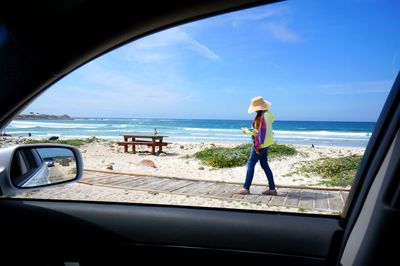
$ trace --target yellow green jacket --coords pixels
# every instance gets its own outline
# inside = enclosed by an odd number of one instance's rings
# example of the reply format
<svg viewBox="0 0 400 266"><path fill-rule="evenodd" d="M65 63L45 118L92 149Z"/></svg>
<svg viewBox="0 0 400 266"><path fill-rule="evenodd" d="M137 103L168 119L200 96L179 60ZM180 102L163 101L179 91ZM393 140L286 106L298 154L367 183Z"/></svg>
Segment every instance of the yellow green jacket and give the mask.
<svg viewBox="0 0 400 266"><path fill-rule="evenodd" d="M274 140L273 133L272 124L275 120L275 116L271 113L268 111L264 113L264 115L266 122L267 127L266 132L266 136L264 142L261 146L261 148L269 147L270 145L274 144ZM245 129L245 132L243 133L254 136L255 134L253 131L253 129L249 130L250 129Z"/></svg>

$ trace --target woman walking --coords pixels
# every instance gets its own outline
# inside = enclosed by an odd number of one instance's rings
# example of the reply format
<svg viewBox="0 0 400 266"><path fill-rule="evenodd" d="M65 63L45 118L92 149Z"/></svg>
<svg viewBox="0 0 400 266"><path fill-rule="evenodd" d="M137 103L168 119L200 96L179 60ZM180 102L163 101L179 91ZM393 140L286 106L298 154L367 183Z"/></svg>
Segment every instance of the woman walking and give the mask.
<svg viewBox="0 0 400 266"><path fill-rule="evenodd" d="M257 112L252 124L252 129L242 128L242 132L252 136L253 144L247 164L247 170L246 179L242 189L238 193L242 195L250 194L250 188L254 174L254 168L258 160L268 180L268 188L261 194L268 195L277 195L273 175L268 163L268 147L274 143L272 127L275 117L269 110L271 103L264 100L260 95L252 99L247 113Z"/></svg>

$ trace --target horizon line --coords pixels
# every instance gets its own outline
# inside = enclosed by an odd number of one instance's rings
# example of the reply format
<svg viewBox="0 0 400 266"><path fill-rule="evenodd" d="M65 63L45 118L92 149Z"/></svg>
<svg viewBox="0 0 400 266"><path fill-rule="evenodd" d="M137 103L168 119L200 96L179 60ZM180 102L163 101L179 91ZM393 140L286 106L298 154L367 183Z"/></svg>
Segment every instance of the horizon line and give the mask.
<svg viewBox="0 0 400 266"><path fill-rule="evenodd" d="M46 114L34 113L34 115L38 115L57 116L62 116L66 115L71 118L75 118L82 119L89 118L104 119L102 118L109 119L156 119L163 120L161 119L178 120L216 120L245 121L250 121L253 119L244 119L222 118L173 118L167 117L169 118L157 117L121 117L99 116L73 116L66 114L57 115L53 114ZM352 122L359 123L375 123L378 121L369 121L339 120L319 120L289 119L278 119L274 121L296 122L345 122L354 123ZM29 113L22 113L18 115L29 115ZM22 119L17 119L20 120Z"/></svg>
<svg viewBox="0 0 400 266"><path fill-rule="evenodd" d="M250 121L253 119L243 119L221 118L171 118L149 117L107 117L85 116L69 116L72 118L96 118L117 119L144 119L171 120L220 120L241 121ZM336 120L297 120L287 119L289 120L283 119L278 119L274 121L295 122L339 122L360 123L375 123L378 121L358 121L342 120L344 121Z"/></svg>

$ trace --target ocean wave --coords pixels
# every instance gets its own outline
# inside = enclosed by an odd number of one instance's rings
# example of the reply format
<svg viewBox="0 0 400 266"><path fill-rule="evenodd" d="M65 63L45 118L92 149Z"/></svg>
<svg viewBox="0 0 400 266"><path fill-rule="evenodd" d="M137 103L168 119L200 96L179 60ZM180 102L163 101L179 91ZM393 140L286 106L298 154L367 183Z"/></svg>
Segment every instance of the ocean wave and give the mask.
<svg viewBox="0 0 400 266"><path fill-rule="evenodd" d="M370 136L371 133L369 132L349 132L329 131L299 131L279 130L274 130L274 133L279 134L298 135L309 135L328 136L336 135L339 136L362 136L362 137L366 136Z"/></svg>
<svg viewBox="0 0 400 266"><path fill-rule="evenodd" d="M71 121L22 121L18 120L10 123L4 132L14 135L26 136L29 132L34 136L59 136L62 138L85 138L93 136L104 139L115 140L122 140L122 134L152 134L155 127L161 135L169 136L168 140L175 141L184 141L201 142L205 141L224 142L247 142L251 141L250 136L243 134L240 130L240 126L243 122L236 122L237 128L215 128L224 125L205 123L201 120L198 124L190 121L198 121L193 119L180 120L176 123L170 123L176 121L172 119L102 119L91 118L87 119L79 119ZM367 127L348 127L347 131L340 130L347 127L334 127L335 125L325 127L318 127L325 130L315 130L311 127L308 128L302 125L293 128L288 125L283 129L274 129L274 138L279 143L290 143L311 144L326 143L334 145L340 145L343 143L346 145L365 146L371 136L372 126L370 133ZM206 125L214 127L213 128L201 127ZM233 126L230 123L225 126Z"/></svg>
<svg viewBox="0 0 400 266"><path fill-rule="evenodd" d="M224 133L226 134L222 133L212 133L208 134L202 133L189 133L190 135L201 136L219 136L236 137L249 137L248 135L240 134L230 134Z"/></svg>
<svg viewBox="0 0 400 266"><path fill-rule="evenodd" d="M224 138L206 137L183 137L173 136L175 137L171 137L169 140L173 141L178 140L191 140L196 141L194 140L200 141L204 140L219 141L224 141L228 140L237 141L244 141L247 139L229 138Z"/></svg>
<svg viewBox="0 0 400 266"><path fill-rule="evenodd" d="M132 128L137 126L133 124L112 124L111 127L114 128L126 128L130 127Z"/></svg>
<svg viewBox="0 0 400 266"><path fill-rule="evenodd" d="M183 130L188 131L213 131L230 132L237 132L241 130L239 129L224 129L208 128L194 128L188 127L190 128L183 128Z"/></svg>
<svg viewBox="0 0 400 266"><path fill-rule="evenodd" d="M5 133L13 135L14 134L29 134L27 133L36 134L42 134L45 132L39 131L28 131L30 132L26 131L17 130L13 131L7 130L7 132Z"/></svg>
<svg viewBox="0 0 400 266"><path fill-rule="evenodd" d="M60 129L64 128L73 129L78 129L82 128L87 129L93 129L97 128L102 127L105 125L103 124L82 124L64 123L44 122L23 121L12 121L9 125L8 127L11 128L55 128Z"/></svg>
<svg viewBox="0 0 400 266"><path fill-rule="evenodd" d="M331 131L324 130L320 131L313 131L291 130L274 130L273 132L277 134L304 135L311 135L326 136L330 135L345 136L362 136L362 137L371 135L371 132L353 132ZM199 131L203 132L207 131L218 132L240 132L240 129L229 129L207 128L197 128L185 127L187 128L183 128L183 130L188 131Z"/></svg>
<svg viewBox="0 0 400 266"><path fill-rule="evenodd" d="M370 139L368 138L352 138L334 137L329 137L323 136L317 137L319 136L275 136L275 139L284 139L303 140L333 140L338 141L342 140L357 141L364 141Z"/></svg>

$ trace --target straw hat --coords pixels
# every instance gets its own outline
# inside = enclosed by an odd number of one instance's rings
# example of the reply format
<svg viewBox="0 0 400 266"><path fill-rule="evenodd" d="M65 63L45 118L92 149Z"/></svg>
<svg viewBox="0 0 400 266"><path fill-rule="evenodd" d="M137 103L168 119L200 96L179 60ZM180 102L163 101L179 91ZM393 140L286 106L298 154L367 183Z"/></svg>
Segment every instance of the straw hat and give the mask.
<svg viewBox="0 0 400 266"><path fill-rule="evenodd" d="M250 113L261 110L267 110L270 108L271 104L269 101L265 101L261 96L257 96L252 99L250 105L248 109L248 113Z"/></svg>

